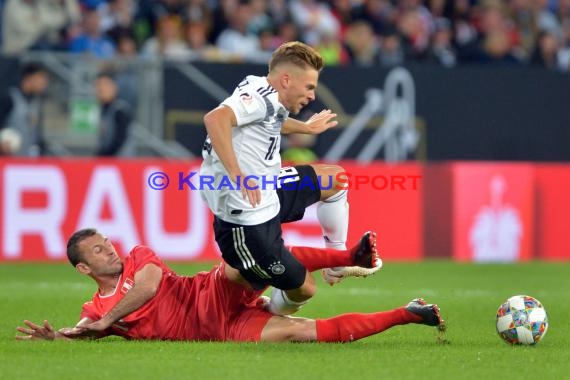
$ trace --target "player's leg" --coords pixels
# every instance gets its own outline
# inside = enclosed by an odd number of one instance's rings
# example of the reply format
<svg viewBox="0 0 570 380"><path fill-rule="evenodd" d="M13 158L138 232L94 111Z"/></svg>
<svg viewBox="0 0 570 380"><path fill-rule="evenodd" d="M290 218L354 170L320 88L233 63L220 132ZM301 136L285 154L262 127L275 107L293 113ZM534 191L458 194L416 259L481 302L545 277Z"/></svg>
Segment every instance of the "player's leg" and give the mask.
<svg viewBox="0 0 570 380"><path fill-rule="evenodd" d="M316 321L312 319L295 317L281 316L273 316L268 320L261 333L260 341L269 342L311 342L317 340L317 336Z"/></svg>
<svg viewBox="0 0 570 380"><path fill-rule="evenodd" d="M348 205L346 196L347 190L341 188L342 183L338 182L338 175L344 171L340 166L332 165L317 164L313 165L303 165L281 169L280 178L280 187L277 192L279 197L281 206L280 213L281 223L287 223L302 219L306 208L317 202L317 216L322 228L326 246L329 248L346 249L346 243L348 227Z"/></svg>
<svg viewBox="0 0 570 380"><path fill-rule="evenodd" d="M278 216L269 221L253 226L243 226L230 223L215 218L214 227L216 239L226 263L238 270L240 274L254 290L259 290L269 286L276 288L273 293L270 305L271 312L280 315L294 313L316 292L316 285L313 277L306 269L291 253L284 245L281 233L281 224Z"/></svg>
<svg viewBox="0 0 570 380"><path fill-rule="evenodd" d="M339 176L346 171L338 165L318 164L310 165L315 172L318 180L320 191L320 197L317 206L317 217L321 226L326 247L343 250L346 249L349 219L349 206L347 198L347 190L339 180Z"/></svg>
<svg viewBox="0 0 570 380"><path fill-rule="evenodd" d="M288 315L298 311L301 306L305 304L308 299L314 295L316 288L314 278L307 273L305 281L300 288L289 291L283 291L277 288L273 288L271 298L263 297L267 300L263 300L265 307L275 315ZM260 297L267 288L257 289L253 289L249 282L243 277L239 271L226 263L224 267L225 276L229 281L242 287L243 291L240 297L243 304L247 304Z"/></svg>
<svg viewBox="0 0 570 380"><path fill-rule="evenodd" d="M322 228L326 246L332 249L346 249L346 239L348 224L348 204L346 200L346 190L342 189L343 182L339 182L339 176L344 171L340 166L332 165L303 165L281 169L280 176L280 187L277 191L280 201L280 218L282 223L297 221L303 218L306 208L317 202L317 215ZM349 276L365 276L375 273L381 266L366 270L351 267L343 268L342 266L335 269L326 268L323 277L329 284L333 284Z"/></svg>
<svg viewBox="0 0 570 380"><path fill-rule="evenodd" d="M349 203L348 203L346 183L342 181L344 169L338 165L320 164L315 164L310 166L313 168L318 179L321 190L321 196L317 206L317 216L322 229L326 247L341 250L346 249L349 219ZM381 268L380 266L364 271L358 268L351 268L349 263L349 266L332 266L324 269L322 274L325 281L331 285L339 282L349 276L365 277L374 273Z"/></svg>
<svg viewBox="0 0 570 380"><path fill-rule="evenodd" d="M272 290L267 310L272 314L280 316L293 314L299 310L316 292L316 284L314 278L309 271L306 271L305 281L303 283L299 288L284 290L282 286L274 286Z"/></svg>
<svg viewBox="0 0 570 380"><path fill-rule="evenodd" d="M326 342L350 342L380 333L392 327L411 323L424 324L430 326L440 326L444 323L439 314L439 309L437 305L427 304L421 299L415 299L406 306L387 311L372 313L354 313L344 314L330 318L314 320L310 319L274 316L269 319L263 328L260 338L261 341L282 342L307 342L311 341Z"/></svg>
<svg viewBox="0 0 570 380"><path fill-rule="evenodd" d="M382 262L378 255L376 247L376 233L368 231L362 236L358 243L349 249L345 250L338 250L330 248L299 247L297 246L289 247L292 254L311 272L319 269L343 266L354 266L363 272L367 272L364 269L380 267Z"/></svg>

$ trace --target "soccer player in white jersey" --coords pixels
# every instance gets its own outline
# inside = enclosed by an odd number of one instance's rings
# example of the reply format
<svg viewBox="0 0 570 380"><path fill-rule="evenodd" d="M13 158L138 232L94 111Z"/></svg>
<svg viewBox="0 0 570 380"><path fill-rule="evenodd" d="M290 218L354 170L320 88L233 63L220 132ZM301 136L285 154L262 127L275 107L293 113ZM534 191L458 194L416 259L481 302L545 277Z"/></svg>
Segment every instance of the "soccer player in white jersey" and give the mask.
<svg viewBox="0 0 570 380"><path fill-rule="evenodd" d="M214 214L214 226L215 236L225 261L240 272L244 279L256 290L271 284L274 288L269 309L275 314L289 314L295 311L316 292L314 279L301 263L284 247L280 224L302 219L306 207L318 201L317 216L322 227L326 245L330 248L346 249L348 222L348 206L346 192L337 181L337 174L344 171L341 167L333 165L312 165L282 168L279 151L281 134L298 133L319 134L336 125L335 114L326 109L304 122L289 118L289 114L296 114L314 99L319 75L323 67L323 61L319 53L301 42L290 42L282 45L274 52L269 63L269 71L266 77L249 75L237 86L232 95L203 118L209 136L204 145L201 175L215 177L212 187L204 186L200 193ZM355 258L354 265L371 269L371 273L381 266L376 250L372 249L373 254ZM331 284L345 276L341 268L337 273L332 268L325 277ZM365 234L361 243L365 245L373 241L372 234Z"/></svg>

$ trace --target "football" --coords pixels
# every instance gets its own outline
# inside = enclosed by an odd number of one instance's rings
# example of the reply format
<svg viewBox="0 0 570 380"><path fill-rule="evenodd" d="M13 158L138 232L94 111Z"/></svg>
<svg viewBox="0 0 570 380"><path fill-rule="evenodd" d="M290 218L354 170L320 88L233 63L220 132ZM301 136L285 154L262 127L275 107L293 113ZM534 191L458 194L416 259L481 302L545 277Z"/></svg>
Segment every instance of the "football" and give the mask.
<svg viewBox="0 0 570 380"><path fill-rule="evenodd" d="M531 296L523 295L517 295L510 298L499 307L496 316L496 326L497 332L502 339L509 344L532 345L536 344L543 338L547 331L548 327L548 322L547 313L541 302Z"/></svg>

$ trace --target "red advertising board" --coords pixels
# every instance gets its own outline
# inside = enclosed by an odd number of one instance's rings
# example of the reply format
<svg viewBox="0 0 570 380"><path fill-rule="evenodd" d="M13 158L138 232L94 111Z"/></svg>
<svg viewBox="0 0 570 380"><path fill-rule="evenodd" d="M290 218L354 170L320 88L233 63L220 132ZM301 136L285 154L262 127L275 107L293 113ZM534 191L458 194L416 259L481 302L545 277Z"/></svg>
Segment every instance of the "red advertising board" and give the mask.
<svg viewBox="0 0 570 380"><path fill-rule="evenodd" d="M534 188L533 167L529 164L467 163L451 164L452 188L451 206L452 210L452 253L454 258L460 261L524 261L531 258L533 249L534 227Z"/></svg>
<svg viewBox="0 0 570 380"><path fill-rule="evenodd" d="M148 177L155 172L168 173L174 183L178 172L189 173L198 169L198 162L179 162L148 160L118 161L92 160L66 160L18 161L0 161L0 186L2 190L0 204L1 225L0 230L0 258L4 260L34 260L65 259L65 241L74 230L85 227L96 227L107 235L123 253L136 244L148 244L166 259L208 259L218 257L212 241L211 220L209 211L200 198L198 191L180 191L173 185L162 191L153 190L148 184Z"/></svg>
<svg viewBox="0 0 570 380"><path fill-rule="evenodd" d="M65 242L73 231L85 227L96 227L116 243L118 250L123 253L136 244L148 244L167 260L206 260L219 258L211 226L211 215L199 192L184 186L180 190L180 177L199 170L200 161L124 160L0 160L0 261L65 260ZM416 260L421 258L422 246L422 167L416 164L391 166L380 164L364 166L348 163L343 165L352 180L349 186L350 218L349 243L355 243L364 231L372 229L378 232L382 258L389 260ZM311 208L303 221L284 226L284 237L287 243L322 246L322 238L315 212ZM163 190L155 190L149 185L166 183L168 176L169 186Z"/></svg>
<svg viewBox="0 0 570 380"><path fill-rule="evenodd" d="M550 260L570 260L570 203L568 199L570 192L570 165L558 164L541 164L535 166L535 172L537 200L536 230L537 234L536 250L538 258Z"/></svg>

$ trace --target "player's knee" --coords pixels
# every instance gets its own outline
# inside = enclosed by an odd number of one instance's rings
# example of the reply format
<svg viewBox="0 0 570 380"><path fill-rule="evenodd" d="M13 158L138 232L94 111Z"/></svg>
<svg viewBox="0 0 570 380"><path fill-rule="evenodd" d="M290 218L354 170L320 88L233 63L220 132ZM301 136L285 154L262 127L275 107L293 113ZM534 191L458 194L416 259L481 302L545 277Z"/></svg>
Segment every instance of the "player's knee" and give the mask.
<svg viewBox="0 0 570 380"><path fill-rule="evenodd" d="M345 193L348 187L348 176L344 168L338 165L321 164L312 165L319 182L319 186L321 190L321 201L334 197L337 194L343 192Z"/></svg>
<svg viewBox="0 0 570 380"><path fill-rule="evenodd" d="M305 302L316 294L317 288L313 278L309 277L303 285L296 289L286 291L287 298L292 301L298 303L303 303Z"/></svg>
<svg viewBox="0 0 570 380"><path fill-rule="evenodd" d="M332 169L333 173L331 176L332 180L331 192L331 196L336 194L340 192L345 192L347 189L347 181L348 177L346 172L344 168L335 164Z"/></svg>
<svg viewBox="0 0 570 380"><path fill-rule="evenodd" d="M309 283L306 282L299 290L299 295L303 298L308 299L312 297L316 294L317 290L316 284L313 281Z"/></svg>

